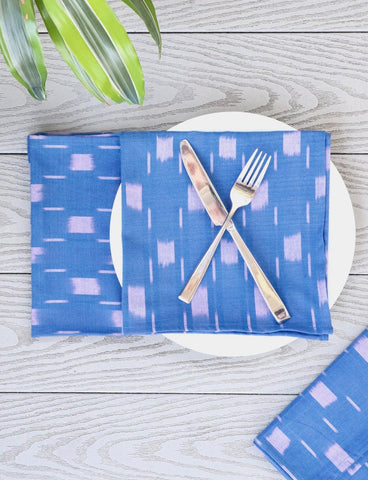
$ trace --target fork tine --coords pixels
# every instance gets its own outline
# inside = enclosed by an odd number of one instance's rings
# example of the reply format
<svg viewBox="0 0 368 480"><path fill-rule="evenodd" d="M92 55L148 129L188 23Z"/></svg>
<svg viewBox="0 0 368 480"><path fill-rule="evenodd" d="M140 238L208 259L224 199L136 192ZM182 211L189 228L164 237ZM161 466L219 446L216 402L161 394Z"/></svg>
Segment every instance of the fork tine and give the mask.
<svg viewBox="0 0 368 480"><path fill-rule="evenodd" d="M248 172L248 170L242 175L240 175L238 181L240 181L244 183L247 183L257 165L263 153L264 152L260 151L256 159L253 162L254 156L252 155L251 159L247 162L247 166L249 164L252 159L252 166L251 164Z"/></svg>
<svg viewBox="0 0 368 480"><path fill-rule="evenodd" d="M254 158L258 151L258 147L252 154L251 156L245 165L242 169L237 179L237 181L241 181L243 177L251 166L252 162L253 162Z"/></svg>
<svg viewBox="0 0 368 480"><path fill-rule="evenodd" d="M261 171L253 187L253 189L257 190L261 183L269 166L271 159L271 155L270 155L265 165Z"/></svg>
<svg viewBox="0 0 368 480"><path fill-rule="evenodd" d="M267 153L265 153L262 159L258 165L255 171L250 178L247 183L248 186L252 187L255 182L262 167L267 156Z"/></svg>

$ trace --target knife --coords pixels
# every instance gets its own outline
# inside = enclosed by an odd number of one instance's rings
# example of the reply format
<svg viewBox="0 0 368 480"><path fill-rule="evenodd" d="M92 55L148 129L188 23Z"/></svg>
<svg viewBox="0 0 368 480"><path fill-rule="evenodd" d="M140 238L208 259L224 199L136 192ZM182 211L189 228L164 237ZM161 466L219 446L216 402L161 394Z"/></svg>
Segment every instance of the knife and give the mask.
<svg viewBox="0 0 368 480"><path fill-rule="evenodd" d="M211 219L215 225L220 226L224 223L228 213L223 203L200 161L192 147L187 140L183 140L180 144L180 150L183 163L194 187L200 198L202 203ZM227 230L229 231L258 287L269 309L277 322L281 323L291 317L284 304L262 270L256 261L237 230L235 225L232 220ZM180 294L179 299L189 304L189 301Z"/></svg>

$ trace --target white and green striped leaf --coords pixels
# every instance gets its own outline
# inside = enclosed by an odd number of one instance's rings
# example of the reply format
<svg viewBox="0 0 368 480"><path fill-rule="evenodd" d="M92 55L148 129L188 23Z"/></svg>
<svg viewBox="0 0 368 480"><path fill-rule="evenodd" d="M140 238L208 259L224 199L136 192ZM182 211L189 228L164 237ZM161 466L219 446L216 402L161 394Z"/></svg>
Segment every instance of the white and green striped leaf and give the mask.
<svg viewBox="0 0 368 480"><path fill-rule="evenodd" d="M74 56L69 50L67 45L64 41L48 14L46 9L43 9L43 5L39 5L39 9L41 13L49 34L59 52L62 56L64 60L72 70L78 79L87 90L99 100L104 103L108 103L108 97L104 97Z"/></svg>
<svg viewBox="0 0 368 480"><path fill-rule="evenodd" d="M33 97L39 100L43 100L46 98L45 85L47 74L44 59L36 25L33 5L31 0L0 0L0 48L12 74L29 92Z"/></svg>
<svg viewBox="0 0 368 480"><path fill-rule="evenodd" d="M162 42L161 35L157 18L154 6L151 0L123 0L123 2L129 6L144 22L146 26L152 37L158 46L159 52L161 55Z"/></svg>
<svg viewBox="0 0 368 480"><path fill-rule="evenodd" d="M139 60L134 48L125 30L105 0L35 0L51 37L62 56L86 88L98 98L103 101L109 98L118 103L125 101L136 104L142 104L144 96L144 83L143 74Z"/></svg>

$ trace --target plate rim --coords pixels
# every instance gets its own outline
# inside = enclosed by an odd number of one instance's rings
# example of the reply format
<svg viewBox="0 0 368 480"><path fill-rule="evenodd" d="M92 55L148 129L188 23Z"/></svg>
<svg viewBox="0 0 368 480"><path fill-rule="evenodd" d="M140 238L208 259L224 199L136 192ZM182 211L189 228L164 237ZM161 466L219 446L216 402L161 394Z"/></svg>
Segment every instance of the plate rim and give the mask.
<svg viewBox="0 0 368 480"><path fill-rule="evenodd" d="M202 333L186 333L168 333L162 335L177 344L181 346L203 354L220 357L250 357L272 352L297 340L297 337L285 336L249 335L245 335ZM297 129L278 120L262 115L248 112L232 111L219 112L206 114L188 119L168 129L168 131L188 131L192 130L203 131L210 131L205 129L193 128L193 123L199 122L200 124L209 120L213 122L213 117L220 117L216 121L220 123L225 121L225 117L230 117L234 123L236 116L236 122L247 123L247 130L225 129L215 129L211 125L211 131L225 132L246 131L273 131L269 128L265 128L265 124L269 123L273 130L277 129L287 131L296 131ZM263 344L268 344L267 348L258 348L258 351L249 353L245 352L235 354L231 352L217 351L210 348L199 348L198 345L189 345L196 341L205 344L210 336L212 342L216 338L216 342L221 341L225 338L234 342L243 341L250 343L251 339L256 344L260 344L260 338ZM355 219L351 199L345 183L342 178L335 165L331 161L331 173L336 169L337 178L340 178L346 191L351 218L354 241L353 240L351 260L349 257L349 271L351 270L355 248L356 236ZM116 271L114 258L113 245L115 244L111 239L115 238L112 232L114 228L114 214L117 210L114 203L121 197L121 184L114 200L110 221L110 245L111 253L115 270L121 285L121 276ZM255 122L260 122L263 126L264 130L249 130L249 123L252 119ZM330 309L335 302L340 294L348 278L348 273L343 281L340 282L341 288L334 301L330 303Z"/></svg>

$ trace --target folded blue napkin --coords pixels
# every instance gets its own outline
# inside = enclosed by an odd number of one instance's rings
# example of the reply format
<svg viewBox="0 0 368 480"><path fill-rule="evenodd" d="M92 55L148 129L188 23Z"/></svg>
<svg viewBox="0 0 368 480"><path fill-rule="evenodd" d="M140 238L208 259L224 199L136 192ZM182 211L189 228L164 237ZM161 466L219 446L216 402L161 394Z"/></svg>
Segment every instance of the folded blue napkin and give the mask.
<svg viewBox="0 0 368 480"><path fill-rule="evenodd" d="M329 167L329 135L323 132L299 132L214 133L192 132L121 132L123 279L122 296L123 330L125 334L137 334L179 332L289 335L326 340L331 330L327 293L326 262L328 227ZM225 234L211 265L190 306L178 300L177 296L217 232L205 211L182 163L179 152L179 143L184 138L189 140L229 210L230 206L229 192L243 165L256 148L272 155L272 162L254 199L249 206L238 211L234 219L240 233L274 287L287 306L291 319L279 326L269 311L229 234Z"/></svg>
<svg viewBox="0 0 368 480"><path fill-rule="evenodd" d="M293 402L256 438L255 444L288 480L342 480L347 479L368 480L368 330L366 330Z"/></svg>
<svg viewBox="0 0 368 480"><path fill-rule="evenodd" d="M289 335L326 340L331 329L327 295L326 262L328 225L329 171L329 136L323 132L206 133L198 132L124 132L120 134L84 135L34 135L29 137L29 158L31 167L32 279L32 335L83 334L119 335L173 332L190 332ZM229 191L242 166L256 147L272 155L272 162L264 180L252 203L233 217L240 233L285 303L292 318L279 326L269 312L253 280L229 235L225 234L214 260L190 306L180 302L177 297L185 282L217 232L203 208L180 159L179 144L185 137L191 142L225 204L229 208ZM122 187L123 287L118 284L110 254L109 225L112 205L120 182Z"/></svg>
<svg viewBox="0 0 368 480"><path fill-rule="evenodd" d="M121 289L115 273L110 253L109 228L112 205L120 182L120 144L118 135L77 135L73 136L53 135L33 135L29 137L28 147L31 175L31 242L32 264L32 336L57 335L122 334Z"/></svg>

